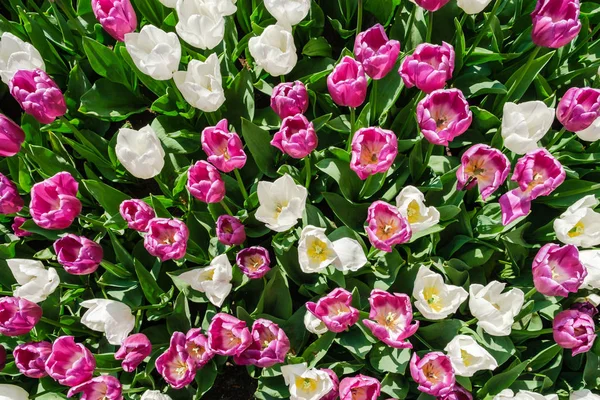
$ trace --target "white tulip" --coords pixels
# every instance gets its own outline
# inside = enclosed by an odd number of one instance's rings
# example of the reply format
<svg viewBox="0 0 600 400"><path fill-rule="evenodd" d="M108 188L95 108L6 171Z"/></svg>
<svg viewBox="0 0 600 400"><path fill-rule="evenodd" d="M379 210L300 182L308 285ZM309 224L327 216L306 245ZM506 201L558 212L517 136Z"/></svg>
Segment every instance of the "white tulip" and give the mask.
<svg viewBox="0 0 600 400"><path fill-rule="evenodd" d="M298 246L298 257L301 270L306 273L316 273L324 271L330 265L334 265L335 268L341 271L356 271L366 264L367 260L362 247L359 242L354 239L348 238L342 238L332 242L325 235L325 229L309 225L302 230Z"/></svg>
<svg viewBox="0 0 600 400"><path fill-rule="evenodd" d="M178 0L159 0L160 3L164 5L164 6L168 8L172 8L172 9L176 7Z"/></svg>
<svg viewBox="0 0 600 400"><path fill-rule="evenodd" d="M575 133L579 138L585 141L594 142L600 139L600 118L596 118L589 127L581 131Z"/></svg>
<svg viewBox="0 0 600 400"><path fill-rule="evenodd" d="M7 384L0 384L0 400L29 400L29 393L20 387L15 385Z"/></svg>
<svg viewBox="0 0 600 400"><path fill-rule="evenodd" d="M427 207L425 204L425 195L414 186L407 186L400 192L396 198L396 205L400 212L409 222L413 234L427 229L437 224L440 218L440 212L433 206Z"/></svg>
<svg viewBox="0 0 600 400"><path fill-rule="evenodd" d="M511 399L522 400L558 400L558 396L555 394L550 394L545 396L541 394L525 390L521 390L515 394L512 390L508 389L503 390L492 399L495 400L507 400Z"/></svg>
<svg viewBox="0 0 600 400"><path fill-rule="evenodd" d="M124 41L128 52L138 69L145 74L157 80L169 80L178 69L181 57L181 46L178 38L176 34L172 32L168 33L152 25L145 25L139 33L134 32L125 34Z"/></svg>
<svg viewBox="0 0 600 400"><path fill-rule="evenodd" d="M51 267L46 270L40 261L23 259L10 259L6 261L15 279L20 286L13 291L14 296L24 298L35 303L43 302L48 296L54 292L60 283L60 279L55 269Z"/></svg>
<svg viewBox="0 0 600 400"><path fill-rule="evenodd" d="M7 86L17 71L22 70L32 70L36 69L45 70L45 64L38 50L29 43L23 41L12 33L4 32L0 38L0 78Z"/></svg>
<svg viewBox="0 0 600 400"><path fill-rule="evenodd" d="M457 335L446 345L445 350L451 362L455 372L458 376L470 377L480 370L493 370L497 368L498 364L494 357L484 348L475 341L472 337L465 335Z"/></svg>
<svg viewBox="0 0 600 400"><path fill-rule="evenodd" d="M180 91L187 102L191 104L192 106L205 112L214 112L218 110L225 101L225 96L222 84L222 79L219 60L216 54L212 53L204 62L193 60L188 64L188 71L177 71L173 77L177 87Z"/></svg>
<svg viewBox="0 0 600 400"><path fill-rule="evenodd" d="M458 7L462 9L466 14L477 14L481 12L490 4L491 0L457 0Z"/></svg>
<svg viewBox="0 0 600 400"><path fill-rule="evenodd" d="M585 267L587 271L587 275L584 279L583 286L582 284L581 289L600 289L600 250L587 250L579 252L579 258L582 263Z"/></svg>
<svg viewBox="0 0 600 400"><path fill-rule="evenodd" d="M459 307L466 299L468 294L462 287L445 284L442 276L430 270L426 266L421 266L415 279L412 296L416 299L415 306L426 318L433 320L438 320L443 319L456 312Z"/></svg>
<svg viewBox="0 0 600 400"><path fill-rule="evenodd" d="M496 281L492 281L486 286L476 284L472 284L469 289L470 294L469 307L472 315L478 319L478 326L482 328L485 332L493 336L508 336L511 332L511 328L514 322L514 318L519 314L524 302L524 294L522 290L514 288L503 294L502 292L507 284Z"/></svg>
<svg viewBox="0 0 600 400"><path fill-rule="evenodd" d="M176 7L177 16L179 20L175 27L177 34L187 43L197 48L204 49L212 49L218 45L223 40L225 32L225 20L222 14L219 13L217 8L206 2L198 0L178 0Z"/></svg>
<svg viewBox="0 0 600 400"><path fill-rule="evenodd" d="M105 299L93 299L81 302L81 306L88 309L81 318L81 323L92 330L105 333L108 342L113 345L121 345L135 327L135 318L130 308L122 302Z"/></svg>
<svg viewBox="0 0 600 400"><path fill-rule="evenodd" d="M290 28L279 25L269 25L260 36L250 38L248 45L249 50L257 65L261 67L270 74L275 77L290 73L297 63L297 55L293 37Z"/></svg>
<svg viewBox="0 0 600 400"><path fill-rule="evenodd" d="M515 153L521 155L539 148L538 143L546 134L550 128L554 120L555 114L555 110L546 106L542 101L531 101L518 104L508 102L504 104L501 133L504 140L504 146Z"/></svg>
<svg viewBox="0 0 600 400"><path fill-rule="evenodd" d="M146 390L141 397L141 400L172 400L172 399L169 395L159 392L161 391L155 390Z"/></svg>
<svg viewBox="0 0 600 400"><path fill-rule="evenodd" d="M254 217L259 221L265 223L268 228L277 232L284 232L296 225L298 219L302 218L302 215L306 206L307 190L302 185L297 185L290 175L285 174L273 182L262 181L258 183L257 192L259 202L259 206Z"/></svg>
<svg viewBox="0 0 600 400"><path fill-rule="evenodd" d="M211 7L217 11L217 13L223 16L227 16L235 14L237 10L236 4L237 0L196 0L207 5Z"/></svg>
<svg viewBox="0 0 600 400"><path fill-rule="evenodd" d="M149 179L154 177L162 171L165 163L164 161L165 153L158 137L156 133L151 126L147 125L139 130L135 130L127 128L121 128L118 133L115 151L118 159L125 168L134 176L141 179Z"/></svg>
<svg viewBox="0 0 600 400"><path fill-rule="evenodd" d="M327 372L314 368L308 369L306 363L298 364L285 365L280 368L285 382L289 388L290 396L290 400L319 400L327 394L333 389L333 383Z"/></svg>
<svg viewBox="0 0 600 400"><path fill-rule="evenodd" d="M345 237L337 240L333 241L333 249L337 256L337 258L333 263L334 267L342 272L349 271L356 271L363 267L368 262L362 246L357 240L351 238Z"/></svg>
<svg viewBox="0 0 600 400"><path fill-rule="evenodd" d="M572 244L581 247L592 247L600 245L600 214L592 209L598 206L599 202L594 195L589 195L582 198L569 207L560 217L554 220L553 226L558 239L565 244Z"/></svg>
<svg viewBox="0 0 600 400"><path fill-rule="evenodd" d="M310 332L319 335L321 335L329 331L328 329L322 321L307 310L304 317L304 324L306 329Z"/></svg>
<svg viewBox="0 0 600 400"><path fill-rule="evenodd" d="M292 26L301 22L309 13L311 6L311 0L264 0L264 5L267 10L279 23Z"/></svg>
<svg viewBox="0 0 600 400"><path fill-rule="evenodd" d="M569 400L600 400L600 395L595 394L590 391L591 390L585 389L581 389L583 390L578 390L571 393Z"/></svg>
<svg viewBox="0 0 600 400"><path fill-rule="evenodd" d="M232 267L226 255L222 254L214 258L208 267L196 269L186 272L177 277L190 285L193 289L205 294L211 303L220 308L224 301L231 291L232 287L231 281L232 279Z"/></svg>

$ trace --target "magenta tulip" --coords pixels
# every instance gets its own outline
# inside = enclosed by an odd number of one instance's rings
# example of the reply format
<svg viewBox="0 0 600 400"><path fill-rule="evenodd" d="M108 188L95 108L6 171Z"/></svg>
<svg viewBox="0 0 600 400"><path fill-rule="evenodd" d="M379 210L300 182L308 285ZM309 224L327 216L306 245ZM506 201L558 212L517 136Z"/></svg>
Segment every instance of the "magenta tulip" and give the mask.
<svg viewBox="0 0 600 400"><path fill-rule="evenodd" d="M452 390L447 394L443 396L438 397L438 400L473 400L473 395L469 392L463 387L457 384L456 384Z"/></svg>
<svg viewBox="0 0 600 400"><path fill-rule="evenodd" d="M573 132L579 132L589 127L596 119L600 118L600 89L596 89L587 87L583 88L572 87L564 94L560 101L556 110L557 117L566 130Z"/></svg>
<svg viewBox="0 0 600 400"><path fill-rule="evenodd" d="M50 124L58 117L62 116L66 113L67 109L63 94L60 89L52 79L43 70L38 69L34 70L18 70L8 85L11 94L26 113L31 115L42 124Z"/></svg>
<svg viewBox="0 0 600 400"><path fill-rule="evenodd" d="M118 379L110 375L101 375L71 388L68 393L68 397L71 397L81 392L80 400L123 400L122 391L122 385Z"/></svg>
<svg viewBox="0 0 600 400"><path fill-rule="evenodd" d="M553 322L553 335L554 339L559 346L563 348L572 350L572 356L589 351L592 347L596 338L594 319L589 315L576 310L565 310L556 315Z"/></svg>
<svg viewBox="0 0 600 400"><path fill-rule="evenodd" d="M240 250L236 256L236 263L242 272L251 279L260 279L270 271L270 258L268 250L259 246L255 246Z"/></svg>
<svg viewBox="0 0 600 400"><path fill-rule="evenodd" d="M21 373L27 377L39 379L48 375L45 369L45 363L52 351L52 343L43 341L41 342L32 342L19 345L12 351L15 359L15 364Z"/></svg>
<svg viewBox="0 0 600 400"><path fill-rule="evenodd" d="M134 32L137 26L137 18L130 0L92 0L92 9L96 18L106 32L110 34L115 39L122 42L126 33Z"/></svg>
<svg viewBox="0 0 600 400"><path fill-rule="evenodd" d="M18 237L27 237L33 235L33 233L25 230L21 229L22 225L27 221L27 219L22 217L15 217L13 223L11 226L12 230L13 228L14 234Z"/></svg>
<svg viewBox="0 0 600 400"><path fill-rule="evenodd" d="M206 203L217 203L223 200L225 196L225 184L218 170L206 161L199 161L189 168L188 173L188 180L187 187L190 193L197 199Z"/></svg>
<svg viewBox="0 0 600 400"><path fill-rule="evenodd" d="M338 333L344 331L356 323L359 317L359 312L356 308L352 307L352 294L348 291L342 288L336 288L327 295L319 299L317 303L311 302L306 302L306 307L308 311L324 323L328 330Z"/></svg>
<svg viewBox="0 0 600 400"><path fill-rule="evenodd" d="M187 348L186 336L180 332L174 332L171 338L169 348L157 358L155 365L158 373L162 376L169 385L175 389L180 389L188 385L194 380L196 373L196 360L188 353Z"/></svg>
<svg viewBox="0 0 600 400"><path fill-rule="evenodd" d="M152 207L143 201L136 199L126 200L122 202L119 209L122 217L128 224L128 228L141 232L146 232L150 220L156 217L156 215Z"/></svg>
<svg viewBox="0 0 600 400"><path fill-rule="evenodd" d="M7 336L19 336L29 333L39 321L42 315L42 310L40 306L26 299L15 297L2 297L0 300L0 334Z"/></svg>
<svg viewBox="0 0 600 400"><path fill-rule="evenodd" d="M309 103L308 94L305 85L299 81L293 82L281 83L276 86L273 90L270 103L272 109L282 120L288 117L298 114L304 114L308 109Z"/></svg>
<svg viewBox="0 0 600 400"><path fill-rule="evenodd" d="M231 246L239 245L243 244L246 239L245 227L238 218L226 214L220 216L217 220L216 225L217 239L223 244Z"/></svg>
<svg viewBox="0 0 600 400"><path fill-rule="evenodd" d="M582 25L579 19L580 9L580 5L579 0L538 0L535 9L531 14L533 26L531 35L534 43L539 46L551 48L559 48L564 46L576 38L581 29Z"/></svg>
<svg viewBox="0 0 600 400"><path fill-rule="evenodd" d="M452 392L455 384L455 376L453 368L449 358L444 354L440 352L429 352L421 358L414 352L410 362L410 372L413 379L418 385L418 389L422 392L434 396L445 396Z"/></svg>
<svg viewBox="0 0 600 400"><path fill-rule="evenodd" d="M13 156L19 152L22 144L25 140L25 134L19 126L9 118L2 114L0 114L0 156L5 157L9 157Z"/></svg>
<svg viewBox="0 0 600 400"><path fill-rule="evenodd" d="M352 377L347 377L341 380L339 387L340 400L377 400L381 391L381 384L377 379L363 375L359 375Z"/></svg>
<svg viewBox="0 0 600 400"><path fill-rule="evenodd" d="M189 231L186 225L181 221L176 219L154 218L148 223L148 232L144 238L144 246L149 253L154 256L159 258L162 262L173 259L176 260L183 258L186 253L189 236Z"/></svg>
<svg viewBox="0 0 600 400"><path fill-rule="evenodd" d="M215 126L205 128L202 133L201 138L202 147L208 158L207 160L215 167L221 171L227 173L243 167L246 163L247 157L243 149L243 145L240 138L236 132L229 132L227 119L223 119Z"/></svg>
<svg viewBox="0 0 600 400"><path fill-rule="evenodd" d="M361 180L365 180L370 176L379 173L387 172L393 163L398 153L397 140L396 135L391 131L375 127L361 129L355 133L352 142L352 147L350 168L355 171Z"/></svg>
<svg viewBox="0 0 600 400"><path fill-rule="evenodd" d="M56 241L53 246L57 256L57 260L64 268L67 272L73 275L86 275L95 272L102 261L103 257L103 248L97 243L84 237L77 236L72 234L68 234Z"/></svg>
<svg viewBox="0 0 600 400"><path fill-rule="evenodd" d="M400 212L397 208L383 201L375 201L368 209L367 223L366 232L372 245L378 249L387 252L391 252L394 245L405 243L410 240L412 233L409 222Z"/></svg>
<svg viewBox="0 0 600 400"><path fill-rule="evenodd" d="M121 366L125 372L133 372L143 360L151 354L152 348L151 343L147 336L141 333L137 333L127 337L113 357L117 360L122 360Z"/></svg>
<svg viewBox="0 0 600 400"><path fill-rule="evenodd" d="M427 140L433 144L446 146L457 137L464 133L470 127L472 120L472 113L469 108L469 104L459 89L448 89L446 90L436 90L427 95L423 100L418 103L416 111L418 123L421 131Z"/></svg>
<svg viewBox="0 0 600 400"><path fill-rule="evenodd" d="M449 2L449 0L415 0L414 2L419 6L431 12L435 12L441 8Z"/></svg>
<svg viewBox="0 0 600 400"><path fill-rule="evenodd" d="M73 336L61 336L55 340L52 346L52 351L46 362L45 367L49 376L63 385L73 387L88 381L92 378L96 363L95 359L91 352L82 344L75 342Z"/></svg>
<svg viewBox="0 0 600 400"><path fill-rule="evenodd" d="M68 228L80 213L82 206L80 201L77 197L78 187L78 183L69 172L60 172L52 177L34 185L31 191L30 213L34 222L39 226L46 229L56 230Z"/></svg>
<svg viewBox="0 0 600 400"><path fill-rule="evenodd" d="M264 319L257 319L253 324L251 333L252 341L249 347L242 353L234 357L234 361L239 365L253 365L262 368L268 368L284 362L287 354L290 349L290 343L286 334L278 325L271 321Z"/></svg>
<svg viewBox="0 0 600 400"><path fill-rule="evenodd" d="M400 43L395 40L389 40L382 25L377 24L372 27L364 31L357 35L354 46L354 54L356 58L362 65L367 75L375 80L383 79L393 68L397 60L400 50Z"/></svg>
<svg viewBox="0 0 600 400"><path fill-rule="evenodd" d="M24 202L18 192L16 185L11 181L4 175L0 173L0 214L6 215L13 214L17 213L23 208Z"/></svg>
<svg viewBox="0 0 600 400"><path fill-rule="evenodd" d="M186 335L186 350L195 363L197 369L203 368L214 356L214 353L209 349L207 337L201 333L201 329L197 328L193 328L188 331Z"/></svg>
<svg viewBox="0 0 600 400"><path fill-rule="evenodd" d="M326 372L329 376L333 384L333 387L330 392L325 395L325 396L320 399L323 400L337 400L339 397L339 379L335 372L333 370L329 369L322 369L322 371Z"/></svg>
<svg viewBox="0 0 600 400"><path fill-rule="evenodd" d="M239 356L249 347L252 342L252 336L246 325L246 323L228 314L222 313L218 313L213 317L208 329L208 343L210 350L219 355L226 356Z"/></svg>
<svg viewBox="0 0 600 400"><path fill-rule="evenodd" d="M414 86L426 93L430 93L439 89L443 89L447 81L451 79L454 70L455 62L455 53L454 48L449 44L443 41L442 45L435 45L427 43L423 43L417 46L413 54L409 55L404 59L398 72L401 76L406 87L410 88Z"/></svg>
<svg viewBox="0 0 600 400"><path fill-rule="evenodd" d="M556 244L548 243L539 250L534 259L532 268L534 285L537 291L548 296L557 296L568 297L569 293L576 293L583 283L584 279L587 275L587 271L579 258L579 250L573 245L566 245L562 247Z"/></svg>
<svg viewBox="0 0 600 400"><path fill-rule="evenodd" d="M364 70L361 64L350 57L346 56L335 67L327 79L328 90L334 102L339 105L356 108L363 104L366 98L367 90L367 82Z"/></svg>
<svg viewBox="0 0 600 400"><path fill-rule="evenodd" d="M298 114L294 116L286 117L283 121L280 130L274 136L270 144L292 158L301 159L307 156L317 148L318 140L313 124L302 114Z"/></svg>
<svg viewBox="0 0 600 400"><path fill-rule="evenodd" d="M480 193L483 200L485 200L499 188L506 180L511 168L510 160L500 151L484 144L476 144L468 149L461 157L461 164L457 171L457 190L470 189L477 185Z"/></svg>

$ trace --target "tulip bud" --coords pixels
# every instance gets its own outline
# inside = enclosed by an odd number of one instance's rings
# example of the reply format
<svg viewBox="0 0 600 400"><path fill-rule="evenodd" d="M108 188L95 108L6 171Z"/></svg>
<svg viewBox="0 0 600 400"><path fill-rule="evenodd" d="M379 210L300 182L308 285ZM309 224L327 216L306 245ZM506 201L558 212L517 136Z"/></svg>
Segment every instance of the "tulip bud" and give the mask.
<svg viewBox="0 0 600 400"><path fill-rule="evenodd" d="M80 200L77 199L78 183L69 172L60 172L52 177L34 185L31 191L30 213L34 222L39 226L45 229L57 230L69 227L80 213L82 206Z"/></svg>
<svg viewBox="0 0 600 400"><path fill-rule="evenodd" d="M33 233L28 231L22 230L21 227L27 220L26 218L20 217L15 217L13 223L11 226L12 230L13 229L15 236L20 237L18 238L27 237L33 235Z"/></svg>
<svg viewBox="0 0 600 400"><path fill-rule="evenodd" d="M60 89L52 79L43 70L37 69L35 70L20 70L15 73L8 86L11 94L26 113L31 115L42 124L50 124L58 117L63 116L67 110L65 100L63 94Z"/></svg>
<svg viewBox="0 0 600 400"><path fill-rule="evenodd" d="M130 0L92 0L92 9L96 18L106 32L110 34L114 39L123 42L125 34L135 31L137 24L137 18Z"/></svg>
<svg viewBox="0 0 600 400"><path fill-rule="evenodd" d="M0 399L3 400L30 400L29 393L22 388L18 386L9 384L0 384L0 393L2 393Z"/></svg>
<svg viewBox="0 0 600 400"><path fill-rule="evenodd" d="M334 68L327 79L328 90L334 102L341 106L356 108L363 104L366 98L367 90L367 82L364 70L361 64L351 57L345 56Z"/></svg>
<svg viewBox="0 0 600 400"><path fill-rule="evenodd" d="M412 233L410 226L407 220L400 212L397 208L383 201L377 201L372 203L368 210L367 223L366 232L372 245L378 249L387 252L391 252L394 245L404 243L410 240Z"/></svg>
<svg viewBox="0 0 600 400"><path fill-rule="evenodd" d="M186 346L186 338L184 334L180 332L174 332L171 338L169 348L156 359L156 368L158 372L165 380L169 385L175 389L180 389L188 385L194 380L196 373L196 363L194 359L188 352Z"/></svg>
<svg viewBox="0 0 600 400"><path fill-rule="evenodd" d="M362 64L366 74L375 80L381 79L389 73L396 63L400 50L400 43L395 40L389 40L382 25L377 24L367 30L357 35L354 46L354 53L356 60Z"/></svg>
<svg viewBox="0 0 600 400"><path fill-rule="evenodd" d="M572 349L572 356L589 351L592 347L596 338L594 319L589 315L576 310L565 310L556 315L553 322L553 335L554 339L559 346L566 349Z"/></svg>
<svg viewBox="0 0 600 400"><path fill-rule="evenodd" d="M236 256L236 263L244 274L251 279L260 279L270 271L270 259L268 251L262 247L257 246L240 250Z"/></svg>
<svg viewBox="0 0 600 400"><path fill-rule="evenodd" d="M436 45L425 43L418 45L413 53L404 59L398 72L401 76L406 87L410 88L415 86L426 93L430 93L435 90L443 89L447 81L451 79L454 68L455 60L455 54L453 46L443 41L442 45Z"/></svg>
<svg viewBox="0 0 600 400"><path fill-rule="evenodd" d="M191 358L195 361L195 365L197 369L203 368L214 356L214 354L208 347L208 340L206 336L201 333L201 329L197 328L189 330L186 335L186 349Z"/></svg>
<svg viewBox="0 0 600 400"><path fill-rule="evenodd" d="M298 114L304 114L308 109L309 103L308 94L305 85L299 81L294 81L296 82L281 83L276 86L273 90L270 103L272 109L282 120L288 117Z"/></svg>
<svg viewBox="0 0 600 400"><path fill-rule="evenodd" d="M14 122L9 118L2 114L0 114L0 156L5 157L9 157L13 156L19 152L21 146L25 139L25 135L22 129Z"/></svg>
<svg viewBox="0 0 600 400"><path fill-rule="evenodd" d="M263 31L261 35L250 38L248 44L248 48L257 65L261 67L270 74L275 77L290 73L295 66L298 60L294 39L289 26L274 25L270 25Z"/></svg>
<svg viewBox="0 0 600 400"><path fill-rule="evenodd" d="M439 400L473 400L473 397L471 393L461 386L457 384L455 384L455 385L451 391L447 394L443 396L438 397Z"/></svg>
<svg viewBox="0 0 600 400"><path fill-rule="evenodd" d="M521 310L525 300L525 295L522 290L518 288L514 288L502 294L507 284L496 281L491 281L485 286L478 284L471 284L469 287L469 308L473 316L478 319L477 326L490 335L495 336L509 336L516 317Z"/></svg>
<svg viewBox="0 0 600 400"><path fill-rule="evenodd" d="M27 377L39 379L48 375L45 369L45 363L49 356L52 350L52 343L42 341L22 344L18 346L12 351L15 359L15 363L20 372Z"/></svg>
<svg viewBox="0 0 600 400"><path fill-rule="evenodd" d="M59 276L54 268L50 268L46 269L42 263L37 260L21 259L8 259L6 262L19 286L12 292L14 296L28 300L35 303L42 302L57 289L60 282Z"/></svg>
<svg viewBox="0 0 600 400"><path fill-rule="evenodd" d="M575 303L571 306L571 310L576 310L583 313L590 315L592 318L598 314L598 309L591 302L587 301L579 301Z"/></svg>
<svg viewBox="0 0 600 400"><path fill-rule="evenodd" d="M410 362L410 372L413 379L418 385L418 389L422 392L434 396L444 396L451 392L455 384L455 375L449 358L441 352L429 352L421 358L414 352ZM435 375L436 379L431 379L430 375Z"/></svg>
<svg viewBox="0 0 600 400"><path fill-rule="evenodd" d="M218 10L214 3L205 1L195 0L179 0L176 5L176 10L178 21L175 27L177 33L181 39L192 46L202 49L213 49L223 40L225 32L225 20L222 14ZM224 0L219 3L229 3L231 4L229 0Z"/></svg>
<svg viewBox="0 0 600 400"><path fill-rule="evenodd" d="M118 159L125 168L134 176L141 179L150 179L161 173L164 166L165 153L157 134L151 126L147 125L139 130L135 130L126 128L122 128L118 131L115 151Z"/></svg>
<svg viewBox="0 0 600 400"><path fill-rule="evenodd" d="M355 171L361 180L365 180L370 176L379 173L387 172L393 163L398 153L397 143L398 141L396 135L391 131L375 127L361 129L354 134L352 141L352 147L350 168Z"/></svg>
<svg viewBox="0 0 600 400"><path fill-rule="evenodd" d="M579 19L580 9L580 5L579 0L538 0L535 9L531 14L533 26L531 35L534 43L539 46L551 48L559 48L567 44L577 37L581 29L582 25Z"/></svg>
<svg viewBox="0 0 600 400"><path fill-rule="evenodd" d="M55 340L52 346L52 351L46 362L45 367L49 376L56 380L62 385L72 387L88 381L92 378L96 363L95 359L91 352L82 344L75 342L73 336L61 336Z"/></svg>
<svg viewBox="0 0 600 400"><path fill-rule="evenodd" d="M110 375L101 375L90 380L71 388L68 392L68 397L71 397L78 393L81 393L81 400L94 400L98 399L107 400L123 400L122 391L122 387L120 381L116 378Z"/></svg>
<svg viewBox="0 0 600 400"><path fill-rule="evenodd" d="M458 7L462 9L466 14L477 14L481 12L490 4L491 0L457 0Z"/></svg>
<svg viewBox="0 0 600 400"><path fill-rule="evenodd" d="M219 203L225 198L225 184L218 170L213 166L207 162L202 160L190 167L188 171L188 178L187 187L190 193L197 199L206 203Z"/></svg>
<svg viewBox="0 0 600 400"><path fill-rule="evenodd" d="M29 43L25 42L10 32L3 32L0 38L0 78L7 86L17 71L22 70L34 70L39 69L45 71L45 64L38 50Z"/></svg>
<svg viewBox="0 0 600 400"><path fill-rule="evenodd" d="M449 0L410 0L414 3L428 11L433 12L437 11L449 2Z"/></svg>
<svg viewBox="0 0 600 400"><path fill-rule="evenodd" d="M201 138L202 147L207 156L207 160L213 165L221 171L227 173L241 168L245 165L247 157L243 149L243 145L237 133L233 132L229 132L227 119L223 119L215 127L208 127L203 130Z"/></svg>
<svg viewBox="0 0 600 400"><path fill-rule="evenodd" d="M95 272L102 261L103 257L103 248L97 243L84 237L78 236L72 234L68 234L63 237L55 241L53 246L56 254L58 262L62 265L67 272L73 275L87 275Z"/></svg>
<svg viewBox="0 0 600 400"><path fill-rule="evenodd" d="M360 400L377 400L380 394L381 388L381 384L377 379L363 375L356 375L358 376L344 378L339 384L339 388L340 398L343 400L353 400L357 398L356 393L360 393Z"/></svg>
<svg viewBox="0 0 600 400"><path fill-rule="evenodd" d="M137 333L129 336L124 340L121 346L114 356L116 360L123 360L121 365L124 371L129 372L133 372L142 361L151 354L152 348L151 344L147 336L141 333Z"/></svg>
<svg viewBox="0 0 600 400"><path fill-rule="evenodd" d="M179 71L174 73L173 78L177 87L187 102L194 107L205 112L216 112L225 101L225 96L222 84L222 79L219 60L214 52L203 62L196 60L190 61L187 71Z"/></svg>
<svg viewBox="0 0 600 400"><path fill-rule="evenodd" d="M440 145L447 146L453 139L462 134L468 129L472 121L472 112L470 111L468 103L459 89L449 89L445 90L436 90L429 94L421 101L417 104L417 118L421 132L430 143Z"/></svg>
<svg viewBox="0 0 600 400"><path fill-rule="evenodd" d="M222 244L231 246L240 245L246 240L246 237L244 225L235 217L226 214L221 216L217 219L216 226L216 230L218 239Z"/></svg>
<svg viewBox="0 0 600 400"><path fill-rule="evenodd" d="M253 323L251 335L252 339L250 346L241 354L234 356L234 362L239 365L253 365L262 368L269 368L277 364L284 363L286 355L290 349L290 343L288 338L284 331L274 322L264 319L258 319Z"/></svg>
<svg viewBox="0 0 600 400"><path fill-rule="evenodd" d="M264 3L266 10L276 19L278 23L291 26L297 25L299 23L308 15L311 7L311 0L265 0Z"/></svg>
<svg viewBox="0 0 600 400"><path fill-rule="evenodd" d="M141 232L146 232L149 221L157 216L151 206L141 200L134 199L132 200L126 200L121 203L120 208L120 213L122 217L128 224L128 228Z"/></svg>
<svg viewBox="0 0 600 400"><path fill-rule="evenodd" d="M557 117L566 130L577 133L584 131L591 127L600 117L600 89L596 89L587 87L583 88L571 87L564 95L561 99L556 110Z"/></svg>
<svg viewBox="0 0 600 400"><path fill-rule="evenodd" d="M0 214L7 215L16 213L20 211L23 207L24 203L18 192L16 185L7 178L7 177L0 173Z"/></svg>
<svg viewBox="0 0 600 400"><path fill-rule="evenodd" d="M152 25L146 25L141 29L140 33L127 33L124 37L126 48L134 63L140 71L156 80L168 80L172 78L174 73L178 70L181 57L181 46L178 38L176 34L172 32L168 33Z"/></svg>
<svg viewBox="0 0 600 400"><path fill-rule="evenodd" d="M2 297L0 300L0 314L2 317L0 320L0 334L7 336L18 336L26 334L30 332L40 319L42 315L42 310L40 306L26 299L15 297Z"/></svg>
<svg viewBox="0 0 600 400"><path fill-rule="evenodd" d="M106 338L109 343L113 345L121 345L135 327L135 319L130 308L124 303L117 301L105 299L93 299L80 302L81 307L88 309L81 318L81 323L92 330L105 333Z"/></svg>
<svg viewBox="0 0 600 400"><path fill-rule="evenodd" d="M321 320L330 331L338 333L344 331L356 323L359 317L359 312L356 308L352 307L352 294L343 288L336 288L326 296L319 299L317 303L311 302L306 302L306 307L308 311Z"/></svg>
<svg viewBox="0 0 600 400"><path fill-rule="evenodd" d="M483 200L485 200L499 188L506 180L511 168L510 160L500 151L484 144L476 144L468 149L461 157L461 164L457 171L457 190L472 189L476 184Z"/></svg>
<svg viewBox="0 0 600 400"><path fill-rule="evenodd" d="M546 134L550 128L554 120L554 109L547 107L542 101L531 101L518 104L509 102L505 103L503 113L501 134L504 140L504 146L515 153L521 155L539 148L538 143Z"/></svg>
<svg viewBox="0 0 600 400"><path fill-rule="evenodd" d="M223 313L218 313L213 317L208 329L208 345L211 351L222 356L238 356L244 352L250 345L252 341L252 337L244 321L239 320L231 315Z"/></svg>
<svg viewBox="0 0 600 400"><path fill-rule="evenodd" d="M148 231L144 238L144 246L149 253L154 256L159 258L162 262L173 259L178 260L185 256L187 247L187 243L189 236L189 231L186 225L181 221L176 219L154 218L148 223Z"/></svg>
<svg viewBox="0 0 600 400"><path fill-rule="evenodd" d="M581 286L587 274L586 270L579 258L579 250L573 245L566 245L562 247L556 244L548 243L539 250L534 259L532 268L534 284L537 291L548 296L557 296L568 297L569 292L576 293Z"/></svg>
<svg viewBox="0 0 600 400"><path fill-rule="evenodd" d="M274 136L271 142L272 145L291 157L297 159L301 159L307 156L316 149L318 143L318 139L312 123L302 114L297 115L285 118L282 123L280 130Z"/></svg>

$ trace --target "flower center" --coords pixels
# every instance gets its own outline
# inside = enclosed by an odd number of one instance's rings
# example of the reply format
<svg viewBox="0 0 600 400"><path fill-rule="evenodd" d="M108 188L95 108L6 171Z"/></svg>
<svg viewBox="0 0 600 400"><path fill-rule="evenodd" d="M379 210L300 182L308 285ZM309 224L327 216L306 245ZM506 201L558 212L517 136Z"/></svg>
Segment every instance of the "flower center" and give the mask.
<svg viewBox="0 0 600 400"><path fill-rule="evenodd" d="M317 381L314 379L309 378L297 377L296 380L296 386L307 392L312 392L316 391L317 387Z"/></svg>
<svg viewBox="0 0 600 400"><path fill-rule="evenodd" d="M415 223L419 221L420 209L419 203L415 200L412 200L409 204L407 210L407 218L409 223L411 224Z"/></svg>
<svg viewBox="0 0 600 400"><path fill-rule="evenodd" d="M313 243L308 250L308 254L310 258L314 260L319 262L323 262L327 260L329 251L328 250L327 244L323 241L319 239L314 239Z"/></svg>
<svg viewBox="0 0 600 400"><path fill-rule="evenodd" d="M572 238L575 237L582 235L584 232L585 226L583 222L581 221L580 221L568 232L568 236Z"/></svg>
<svg viewBox="0 0 600 400"><path fill-rule="evenodd" d="M470 354L465 350L461 349L460 351L461 353L461 357L463 361L463 364L467 367L473 364L473 356Z"/></svg>
<svg viewBox="0 0 600 400"><path fill-rule="evenodd" d="M285 202L280 202L276 203L275 208L275 218L278 218L279 216L288 205L288 202L284 201Z"/></svg>
<svg viewBox="0 0 600 400"><path fill-rule="evenodd" d="M443 374L438 367L437 367L431 363L427 363L423 368L423 372L425 376L428 381L435 384L441 382L443 378Z"/></svg>
<svg viewBox="0 0 600 400"><path fill-rule="evenodd" d="M438 288L434 287L426 287L423 291L423 296L431 309L437 312L441 311L443 307L442 306Z"/></svg>

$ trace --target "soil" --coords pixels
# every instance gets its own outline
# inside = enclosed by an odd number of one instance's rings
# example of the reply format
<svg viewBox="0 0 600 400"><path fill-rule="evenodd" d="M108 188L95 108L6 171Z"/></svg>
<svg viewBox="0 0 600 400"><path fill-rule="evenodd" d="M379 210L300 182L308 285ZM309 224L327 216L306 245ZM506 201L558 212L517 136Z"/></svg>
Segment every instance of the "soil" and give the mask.
<svg viewBox="0 0 600 400"><path fill-rule="evenodd" d="M202 398L204 400L252 400L257 387L257 381L249 375L246 368L241 366L237 366L227 363L222 374L218 375L212 389L205 394Z"/></svg>

